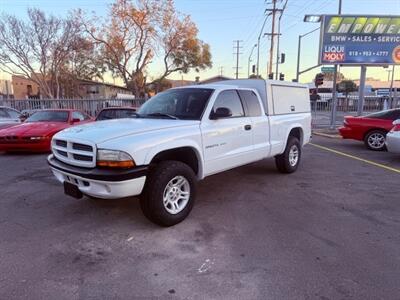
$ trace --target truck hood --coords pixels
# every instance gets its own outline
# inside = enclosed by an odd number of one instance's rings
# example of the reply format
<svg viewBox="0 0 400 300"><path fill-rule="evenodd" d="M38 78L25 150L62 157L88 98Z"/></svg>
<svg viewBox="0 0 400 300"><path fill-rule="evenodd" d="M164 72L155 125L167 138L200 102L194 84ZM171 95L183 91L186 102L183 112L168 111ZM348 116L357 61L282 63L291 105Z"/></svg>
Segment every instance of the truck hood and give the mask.
<svg viewBox="0 0 400 300"><path fill-rule="evenodd" d="M80 139L92 142L97 144L125 136L140 134L145 132L156 131L166 129L170 129L178 127L198 125L201 121L193 120L152 119L150 118L135 118L131 119L119 119L103 121L99 121L83 125L75 126L64 130L56 134L55 138L61 138L78 140Z"/></svg>

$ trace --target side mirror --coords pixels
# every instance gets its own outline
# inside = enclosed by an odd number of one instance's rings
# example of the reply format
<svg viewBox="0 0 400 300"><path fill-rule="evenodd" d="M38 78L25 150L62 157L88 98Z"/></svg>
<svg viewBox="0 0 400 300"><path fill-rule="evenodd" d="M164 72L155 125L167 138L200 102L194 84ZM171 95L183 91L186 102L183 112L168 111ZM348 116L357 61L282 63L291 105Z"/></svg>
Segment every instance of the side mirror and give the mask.
<svg viewBox="0 0 400 300"><path fill-rule="evenodd" d="M224 107L220 107L215 110L217 111L213 111L211 114L210 119L215 120L222 118L227 118L232 116L232 111L228 108Z"/></svg>
<svg viewBox="0 0 400 300"><path fill-rule="evenodd" d="M77 123L81 122L80 121L80 119L79 118L76 118L72 119L72 124Z"/></svg>
<svg viewBox="0 0 400 300"><path fill-rule="evenodd" d="M400 119L398 119L394 121L393 122L392 124L395 125L393 126L400 125Z"/></svg>

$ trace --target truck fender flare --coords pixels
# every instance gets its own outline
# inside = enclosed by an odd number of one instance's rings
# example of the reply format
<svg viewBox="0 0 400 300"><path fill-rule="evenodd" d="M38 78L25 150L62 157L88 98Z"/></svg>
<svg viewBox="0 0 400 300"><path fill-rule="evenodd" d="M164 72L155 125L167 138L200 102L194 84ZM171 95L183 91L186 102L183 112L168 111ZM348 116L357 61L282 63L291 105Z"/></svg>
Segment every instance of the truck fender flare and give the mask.
<svg viewBox="0 0 400 300"><path fill-rule="evenodd" d="M287 143L287 142L289 138L290 132L294 129L299 128L300 132L300 145L303 146L304 134L303 128L301 124L299 123L293 123L295 124L291 124L291 125L288 129L286 133L286 138L284 142L283 152L286 147Z"/></svg>
<svg viewBox="0 0 400 300"><path fill-rule="evenodd" d="M192 148L194 151L198 160L198 169L199 167L197 178L198 176L198 180L203 178L203 157L202 153L201 148L198 144L191 140L180 140L178 141L174 140L161 144L160 144L150 149L146 155L145 162L146 165L150 164L150 163L156 155L164 151L176 149L186 147Z"/></svg>

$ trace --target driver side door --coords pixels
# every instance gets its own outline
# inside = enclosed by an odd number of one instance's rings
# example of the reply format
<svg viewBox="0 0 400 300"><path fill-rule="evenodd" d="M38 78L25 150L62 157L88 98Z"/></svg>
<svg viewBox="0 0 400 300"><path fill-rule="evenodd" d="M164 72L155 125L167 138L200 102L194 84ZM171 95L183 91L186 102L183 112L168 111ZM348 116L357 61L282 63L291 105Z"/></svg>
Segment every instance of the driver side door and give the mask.
<svg viewBox="0 0 400 300"><path fill-rule="evenodd" d="M229 117L213 120L207 115L203 120L201 124L202 139L203 145L203 152L205 164L204 174L209 175L233 168L251 161L251 153L253 150L251 124L251 119L245 115L243 104L236 90L224 90L218 94L212 108L212 112L222 107L227 108L231 111L232 115Z"/></svg>

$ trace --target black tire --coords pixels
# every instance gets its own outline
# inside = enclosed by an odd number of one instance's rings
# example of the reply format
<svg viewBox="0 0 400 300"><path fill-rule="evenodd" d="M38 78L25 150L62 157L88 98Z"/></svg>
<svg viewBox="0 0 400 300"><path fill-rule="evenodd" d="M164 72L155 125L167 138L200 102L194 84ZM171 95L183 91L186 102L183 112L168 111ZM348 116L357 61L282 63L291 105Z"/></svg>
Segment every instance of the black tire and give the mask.
<svg viewBox="0 0 400 300"><path fill-rule="evenodd" d="M192 169L187 165L178 161L162 161L153 168L152 168L148 176L144 190L140 198L140 205L143 213L148 219L154 223L165 227L172 226L181 222L188 216L193 207L195 201L197 188L197 179ZM174 206L167 208L164 204L164 193L166 190L168 183L179 176L185 179L190 187L189 192L189 197L183 209L175 214L168 211L168 209L174 209Z"/></svg>
<svg viewBox="0 0 400 300"><path fill-rule="evenodd" d="M386 132L382 130L373 130L369 132L368 132L365 137L364 139L364 143L368 150L369 149L375 151L382 151L386 150L385 142L386 140Z"/></svg>
<svg viewBox="0 0 400 300"><path fill-rule="evenodd" d="M282 173L292 173L296 171L300 162L301 158L301 146L299 141L296 137L292 136L289 136L286 147L284 153L280 154L275 157L275 161L277 169ZM297 160L295 164L292 163L290 159L290 152L292 148L297 149L298 156Z"/></svg>

